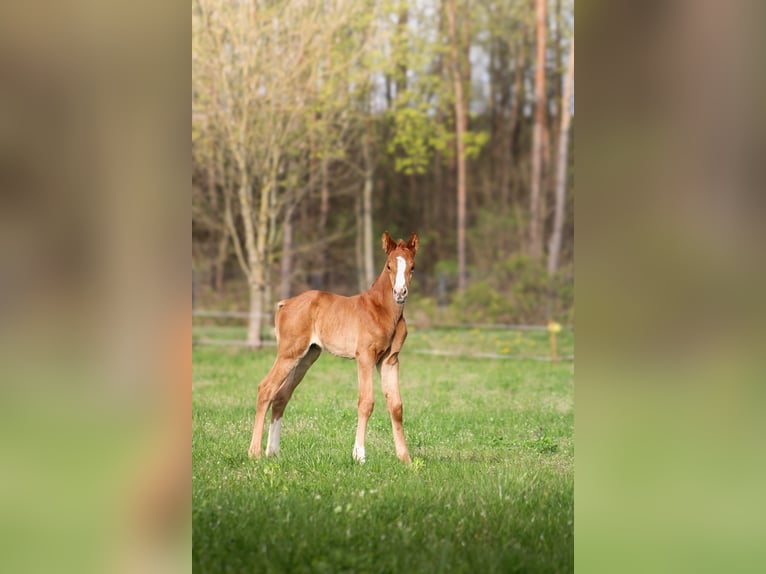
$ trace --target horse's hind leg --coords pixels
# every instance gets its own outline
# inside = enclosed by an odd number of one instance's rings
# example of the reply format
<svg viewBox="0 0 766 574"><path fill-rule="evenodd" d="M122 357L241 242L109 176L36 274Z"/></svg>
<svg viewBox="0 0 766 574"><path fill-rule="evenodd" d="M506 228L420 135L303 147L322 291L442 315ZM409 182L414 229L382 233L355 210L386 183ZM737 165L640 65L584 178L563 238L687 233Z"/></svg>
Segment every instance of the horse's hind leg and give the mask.
<svg viewBox="0 0 766 574"><path fill-rule="evenodd" d="M276 393L296 366L296 360L278 355L273 365L270 370L259 385L258 392L256 410L256 414L251 442L248 452L250 457L260 458L261 452L261 447L263 427L266 413Z"/></svg>
<svg viewBox="0 0 766 574"><path fill-rule="evenodd" d="M278 454L279 450L280 442L281 420L285 409L294 391L300 383L308 370L321 353L321 348L315 345L312 345L294 368L288 375L274 397L272 402L271 417L271 423L269 428L266 452L267 456Z"/></svg>
<svg viewBox="0 0 766 574"><path fill-rule="evenodd" d="M367 353L357 353L357 364L359 389L358 410L358 421L355 442L352 452L353 459L363 464L366 460L365 445L365 439L367 424L374 407L373 382L374 356Z"/></svg>

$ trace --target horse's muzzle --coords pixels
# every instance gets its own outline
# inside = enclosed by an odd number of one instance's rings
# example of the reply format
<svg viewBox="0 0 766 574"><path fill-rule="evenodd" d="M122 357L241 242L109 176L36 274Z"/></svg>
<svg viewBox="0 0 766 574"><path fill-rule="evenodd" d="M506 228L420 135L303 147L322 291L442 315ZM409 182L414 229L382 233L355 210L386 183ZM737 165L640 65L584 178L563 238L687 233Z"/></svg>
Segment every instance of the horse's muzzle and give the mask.
<svg viewBox="0 0 766 574"><path fill-rule="evenodd" d="M406 300L408 293L408 291L406 287L400 291L394 291L393 294L394 300L399 304L403 304Z"/></svg>

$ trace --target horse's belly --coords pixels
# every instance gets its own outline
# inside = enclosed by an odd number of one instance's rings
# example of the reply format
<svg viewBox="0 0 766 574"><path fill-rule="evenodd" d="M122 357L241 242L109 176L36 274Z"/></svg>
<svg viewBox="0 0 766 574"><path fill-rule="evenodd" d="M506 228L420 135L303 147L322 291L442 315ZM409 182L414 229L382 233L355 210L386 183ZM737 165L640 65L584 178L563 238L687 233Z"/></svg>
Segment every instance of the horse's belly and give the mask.
<svg viewBox="0 0 766 574"><path fill-rule="evenodd" d="M317 333L312 339L312 343L318 345L323 349L328 351L334 355L345 358L355 358L356 348L356 337L348 333L337 333L330 336L324 335L323 337L321 333Z"/></svg>

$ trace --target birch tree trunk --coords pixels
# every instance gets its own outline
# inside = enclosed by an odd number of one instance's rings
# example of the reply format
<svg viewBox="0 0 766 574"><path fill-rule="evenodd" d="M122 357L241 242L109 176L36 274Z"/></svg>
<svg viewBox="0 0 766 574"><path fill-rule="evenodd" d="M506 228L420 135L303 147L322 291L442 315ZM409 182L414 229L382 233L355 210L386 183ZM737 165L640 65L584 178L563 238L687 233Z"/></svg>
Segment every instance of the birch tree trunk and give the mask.
<svg viewBox="0 0 766 574"><path fill-rule="evenodd" d="M363 236L364 232L363 212L362 205L363 200L361 194L356 194L354 202L356 229L355 240L355 256L356 266L355 264L357 288L358 292L362 292L367 289L364 265L364 240Z"/></svg>
<svg viewBox="0 0 766 574"><path fill-rule="evenodd" d="M534 258L542 257L541 203L542 185L543 140L544 136L546 95L545 88L545 59L546 37L546 0L536 0L536 58L535 81L535 109L532 145L529 222L529 243L530 255Z"/></svg>
<svg viewBox="0 0 766 574"><path fill-rule="evenodd" d="M363 152L365 164L362 211L362 218L364 233L364 241L363 245L364 257L364 281L367 289L371 286L375 278L373 243L373 220L372 213L373 209L372 198L374 181L373 178L374 166L370 154L368 136L365 134L363 138Z"/></svg>
<svg viewBox="0 0 766 574"><path fill-rule="evenodd" d="M327 259L326 255L327 249L327 224L329 209L329 197L328 164L328 159L324 156L321 159L320 203L319 226L319 241L320 243L318 261L318 268L315 273L317 282L316 288L321 289L326 289L327 265Z"/></svg>
<svg viewBox="0 0 766 574"><path fill-rule="evenodd" d="M214 287L217 292L223 291L225 264L229 254L229 240L230 240L228 227L224 224L221 229L218 240L217 251L215 259L215 270Z"/></svg>
<svg viewBox="0 0 766 574"><path fill-rule="evenodd" d="M461 69L456 26L456 0L448 0L447 7L448 30L450 45L450 67L452 74L455 99L457 162L457 227L458 291L463 291L466 286L467 273L466 268L466 166L465 150L466 113L463 90L463 77Z"/></svg>
<svg viewBox="0 0 766 574"><path fill-rule="evenodd" d="M524 66L526 57L527 43L527 34L526 27L521 39L517 44L515 57L513 89L511 99L507 131L508 149L508 154L503 167L503 173L508 175L504 178L504 184L502 188L503 194L507 194L506 205L516 200L511 192L512 183L511 170L518 160L515 156L516 144L516 136L519 114L521 107L524 73Z"/></svg>
<svg viewBox="0 0 766 574"><path fill-rule="evenodd" d="M269 178L260 189L260 202L257 223L257 236L255 257L251 257L250 262L252 278L251 297L251 316L248 334L248 347L253 348L260 348L262 344L261 335L261 329L264 317L264 311L266 283L267 243L269 220L270 195L273 191L273 183L276 178Z"/></svg>
<svg viewBox="0 0 766 574"><path fill-rule="evenodd" d="M286 210L283 226L282 256L280 264L280 299L288 299L291 295L292 261L293 227L293 206L291 203Z"/></svg>
<svg viewBox="0 0 766 574"><path fill-rule="evenodd" d="M521 99L521 95L523 88L523 70L526 54L525 56L527 42L526 37L526 32L521 40L518 44L515 58L513 92L511 102L508 125L508 131L511 144L510 144L513 149L514 139L514 135L517 128Z"/></svg>
<svg viewBox="0 0 766 574"><path fill-rule="evenodd" d="M570 102L574 77L574 39L572 39L569 57L569 64L564 86L561 104L561 121L559 133L555 190L555 207L553 228L549 243L548 263L547 268L549 275L554 275L558 271L562 240L565 210L566 184L566 175L568 159L569 135L571 121Z"/></svg>
<svg viewBox="0 0 766 574"><path fill-rule="evenodd" d="M225 246L228 239L223 232L225 225L220 229L211 229L210 234L210 242L213 252L209 260L209 270L211 285L215 291L220 291L220 267L219 263L220 259L221 243ZM209 145L210 150L207 168L207 188L210 205L210 209L212 213L218 213L218 194L216 186L215 153L213 148L214 144L211 137Z"/></svg>
<svg viewBox="0 0 766 574"><path fill-rule="evenodd" d="M248 325L247 345L251 348L257 348L261 346L260 327L260 316L262 309L262 297L263 273L262 264L259 260L256 244L254 221L254 215L251 201L250 184L246 170L241 167L241 178L238 195L245 234L245 247L247 255L247 266L248 270L250 307Z"/></svg>

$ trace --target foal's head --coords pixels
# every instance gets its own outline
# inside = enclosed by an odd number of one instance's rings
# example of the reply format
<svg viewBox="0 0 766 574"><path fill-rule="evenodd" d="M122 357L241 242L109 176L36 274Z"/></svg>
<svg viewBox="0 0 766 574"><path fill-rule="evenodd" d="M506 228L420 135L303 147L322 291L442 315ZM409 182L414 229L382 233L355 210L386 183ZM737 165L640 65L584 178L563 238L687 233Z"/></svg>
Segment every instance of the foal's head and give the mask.
<svg viewBox="0 0 766 574"><path fill-rule="evenodd" d="M414 268L414 259L419 243L419 239L417 233L412 233L409 240L406 244L400 239L398 243L393 240L387 231L382 235L382 245L387 255L386 267L385 271L391 282L393 297L396 303L403 304L406 300L408 293L408 289Z"/></svg>

